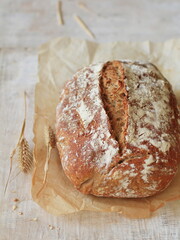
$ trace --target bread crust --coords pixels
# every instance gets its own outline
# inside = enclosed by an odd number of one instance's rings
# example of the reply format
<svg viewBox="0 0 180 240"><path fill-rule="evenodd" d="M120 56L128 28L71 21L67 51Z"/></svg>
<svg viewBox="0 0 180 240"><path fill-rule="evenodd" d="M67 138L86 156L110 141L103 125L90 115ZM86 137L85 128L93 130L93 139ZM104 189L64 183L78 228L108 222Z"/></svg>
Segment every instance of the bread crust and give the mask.
<svg viewBox="0 0 180 240"><path fill-rule="evenodd" d="M113 61L99 64L93 64L78 71L66 85L61 94L58 106L56 112L56 131L57 145L60 155L62 166L66 175L77 189L85 194L91 194L104 197L129 198L135 198L151 196L165 189L170 183L174 177L177 171L177 167L180 156L179 143L180 130L179 123L179 114L176 99L170 84L153 64L128 61ZM107 83L109 80L111 84L110 88ZM120 108L121 112L117 112Z"/></svg>

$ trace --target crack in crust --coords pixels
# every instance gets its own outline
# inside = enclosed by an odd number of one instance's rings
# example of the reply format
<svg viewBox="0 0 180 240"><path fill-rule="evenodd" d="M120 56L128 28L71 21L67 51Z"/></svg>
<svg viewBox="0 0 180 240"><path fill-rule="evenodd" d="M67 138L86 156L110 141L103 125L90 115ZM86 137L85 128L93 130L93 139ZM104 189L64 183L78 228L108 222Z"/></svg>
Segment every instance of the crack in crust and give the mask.
<svg viewBox="0 0 180 240"><path fill-rule="evenodd" d="M111 132L112 136L116 139L119 144L119 151L120 155L124 146L124 138L127 128L127 115L128 110L127 99L127 92L125 87L124 78L124 71L122 65L119 61L115 61L113 62L107 62L104 66L102 70L102 75L100 79L100 82L101 96L104 106L104 108L107 114L110 121L111 127Z"/></svg>
<svg viewBox="0 0 180 240"><path fill-rule="evenodd" d="M109 119L111 128L110 131L113 138L118 142L119 146L119 158L112 162L112 163L109 167L108 172L109 172L118 165L126 161L137 158L143 158L148 156L148 152L142 150L145 154L138 154L136 151L133 155L129 155L125 157L123 155L123 151L126 144L125 137L127 132L128 118L128 94L125 85L125 75L123 66L121 62L117 61L107 62L103 67L101 73L100 82L101 98L104 105L104 108Z"/></svg>

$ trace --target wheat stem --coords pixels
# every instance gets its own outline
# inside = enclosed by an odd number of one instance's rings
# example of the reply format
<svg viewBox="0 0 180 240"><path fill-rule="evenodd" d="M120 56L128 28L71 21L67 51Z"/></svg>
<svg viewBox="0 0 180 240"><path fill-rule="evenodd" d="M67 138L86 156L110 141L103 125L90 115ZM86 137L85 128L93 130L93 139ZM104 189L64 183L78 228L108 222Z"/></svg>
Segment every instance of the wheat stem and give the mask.
<svg viewBox="0 0 180 240"><path fill-rule="evenodd" d="M63 25L64 24L62 10L62 3L63 2L59 1L57 3L57 18L58 24Z"/></svg>
<svg viewBox="0 0 180 240"><path fill-rule="evenodd" d="M47 178L49 163L51 155L51 152L54 147L55 149L56 144L56 140L55 135L53 129L49 126L46 125L45 128L45 133L44 131L45 137L45 142L47 150L46 156L46 160L44 166L44 174L43 183L40 189L37 194L37 198L38 197L40 193L41 193L45 186Z"/></svg>
<svg viewBox="0 0 180 240"><path fill-rule="evenodd" d="M95 36L94 35L85 23L79 16L75 15L74 14L74 18L79 25L90 37L95 38Z"/></svg>

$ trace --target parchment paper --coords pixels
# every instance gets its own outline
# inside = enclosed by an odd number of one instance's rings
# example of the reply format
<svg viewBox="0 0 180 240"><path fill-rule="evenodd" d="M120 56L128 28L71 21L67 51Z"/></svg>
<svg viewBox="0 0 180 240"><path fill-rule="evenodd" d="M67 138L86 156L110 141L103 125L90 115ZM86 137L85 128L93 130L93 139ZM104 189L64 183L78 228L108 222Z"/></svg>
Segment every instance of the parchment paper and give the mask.
<svg viewBox="0 0 180 240"><path fill-rule="evenodd" d="M56 215L66 214L84 210L106 212L118 212L130 218L146 218L151 216L153 212L164 205L167 201L171 201L176 199L180 199L180 170L176 177L169 187L163 192L155 196L142 199L124 199L102 198L84 195L78 192L72 185L63 172L58 154L57 149L53 149L50 160L49 165L46 184L40 194L37 194L42 187L44 175L44 167L47 151L44 138L44 128L47 124L54 128L55 120L55 114L56 106L58 102L59 94L66 81L79 69L84 66L102 61L123 59L142 60L150 61L159 67L162 73L172 84L176 95L180 104L180 40L170 40L163 43L141 42L137 43L133 42L117 42L104 44L100 44L82 40L67 38L59 38L42 45L39 52L39 81L36 86L35 93L35 106L34 139L35 147L34 151L35 161L35 168L32 183L32 197L40 206L50 213Z"/></svg>

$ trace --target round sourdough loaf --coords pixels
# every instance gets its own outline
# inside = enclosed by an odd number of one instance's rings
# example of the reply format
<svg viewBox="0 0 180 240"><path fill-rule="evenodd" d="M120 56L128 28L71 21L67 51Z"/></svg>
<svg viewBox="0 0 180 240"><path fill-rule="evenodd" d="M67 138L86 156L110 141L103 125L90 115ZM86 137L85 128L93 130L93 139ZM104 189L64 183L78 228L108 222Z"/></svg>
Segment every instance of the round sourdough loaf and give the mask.
<svg viewBox="0 0 180 240"><path fill-rule="evenodd" d="M66 85L60 96L60 98L56 113L56 129L57 145L60 155L62 166L65 173L76 188L82 193L105 197L128 198L148 197L157 193L165 189L170 183L176 174L178 161L180 157L180 128L178 122L179 116L176 99L170 84L153 64L149 63L126 61L110 61L105 63L93 64L78 71Z"/></svg>

